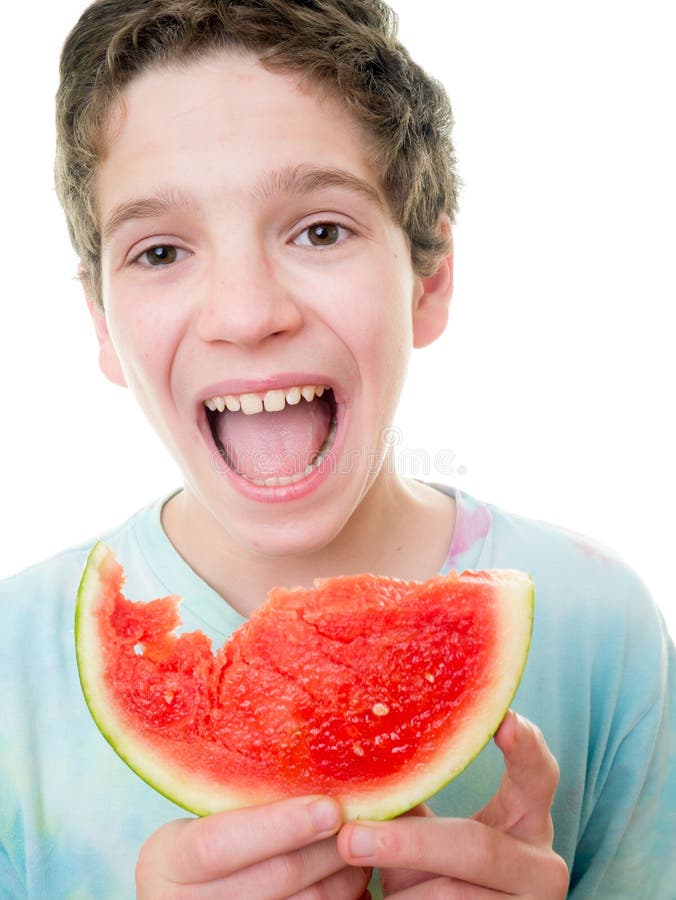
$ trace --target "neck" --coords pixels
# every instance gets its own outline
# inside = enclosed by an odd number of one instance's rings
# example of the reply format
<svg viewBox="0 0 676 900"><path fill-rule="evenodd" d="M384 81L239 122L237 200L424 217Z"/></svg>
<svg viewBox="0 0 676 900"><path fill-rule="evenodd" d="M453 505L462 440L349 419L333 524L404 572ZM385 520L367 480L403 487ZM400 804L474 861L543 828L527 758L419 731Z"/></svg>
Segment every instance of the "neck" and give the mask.
<svg viewBox="0 0 676 900"><path fill-rule="evenodd" d="M448 496L426 485L392 476L385 478L378 478L342 530L326 545L307 553L288 556L270 556L249 547L234 539L197 501L187 489L176 495L165 506L162 513L162 525L175 548L197 574L243 615L248 615L265 600L268 591L276 585L309 587L316 578L367 572L398 578L424 580L439 572L450 545L455 519L455 503Z"/></svg>

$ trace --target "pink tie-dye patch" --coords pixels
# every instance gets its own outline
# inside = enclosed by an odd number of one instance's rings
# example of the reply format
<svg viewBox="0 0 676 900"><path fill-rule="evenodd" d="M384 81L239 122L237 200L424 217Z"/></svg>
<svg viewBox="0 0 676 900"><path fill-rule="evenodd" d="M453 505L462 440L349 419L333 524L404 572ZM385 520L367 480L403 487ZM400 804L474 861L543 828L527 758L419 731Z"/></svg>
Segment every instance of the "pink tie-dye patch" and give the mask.
<svg viewBox="0 0 676 900"><path fill-rule="evenodd" d="M489 533L491 526L491 518L487 509L483 506L478 506L472 509L460 503L458 509L451 549L451 555L458 555L464 553L478 541L484 539Z"/></svg>

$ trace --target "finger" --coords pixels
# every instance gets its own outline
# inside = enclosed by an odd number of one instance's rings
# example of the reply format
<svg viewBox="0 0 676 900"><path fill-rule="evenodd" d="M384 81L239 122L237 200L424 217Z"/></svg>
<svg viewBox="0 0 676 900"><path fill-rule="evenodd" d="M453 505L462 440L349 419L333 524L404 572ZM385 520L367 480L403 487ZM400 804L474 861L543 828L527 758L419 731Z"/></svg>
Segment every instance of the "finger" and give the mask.
<svg viewBox="0 0 676 900"><path fill-rule="evenodd" d="M370 869L347 867L343 864L343 868L329 877L293 895L293 900L340 900L352 900L357 897L361 900L372 900L367 888L372 874Z"/></svg>
<svg viewBox="0 0 676 900"><path fill-rule="evenodd" d="M339 833L337 844L341 856L351 865L368 865L384 869L401 869L446 876L475 885L517 894L526 891L537 879L538 872L543 869L544 851L473 820L407 817L387 822L372 822L346 823Z"/></svg>
<svg viewBox="0 0 676 900"><path fill-rule="evenodd" d="M380 868L379 875L385 897L400 892L407 888L414 886L435 878L431 873L412 869L389 868Z"/></svg>
<svg viewBox="0 0 676 900"><path fill-rule="evenodd" d="M431 878L423 884L403 890L398 890L394 893L386 891L384 896L393 900L425 900L425 898L444 898L444 900L466 900L471 897L471 900L503 900L514 895L476 886L472 886L470 891L467 884L446 878Z"/></svg>
<svg viewBox="0 0 676 900"><path fill-rule="evenodd" d="M495 736L495 742L503 754L506 768L497 792L485 807L474 818L483 823L506 832L513 836L538 845L551 847L553 836L551 807L559 780L559 767L540 730L528 720L510 711L503 721Z"/></svg>
<svg viewBox="0 0 676 900"><path fill-rule="evenodd" d="M255 863L296 849L334 834L341 825L341 812L337 802L320 796L284 800L258 807L242 809L191 820L185 819L172 822L157 831L144 845L137 869L137 880L145 872L161 871L168 882L191 884L216 880Z"/></svg>
<svg viewBox="0 0 676 900"><path fill-rule="evenodd" d="M347 897L351 900L362 892L368 881L369 876L364 868L348 868L336 850L336 839L332 837L291 852L267 859L210 883L203 883L198 886L200 900L222 900L226 898L254 898L258 900L284 900L288 898L321 898Z"/></svg>
<svg viewBox="0 0 676 900"><path fill-rule="evenodd" d="M410 816L421 817L425 818L434 816L434 813L426 804L422 803L408 810L399 817L400 818Z"/></svg>

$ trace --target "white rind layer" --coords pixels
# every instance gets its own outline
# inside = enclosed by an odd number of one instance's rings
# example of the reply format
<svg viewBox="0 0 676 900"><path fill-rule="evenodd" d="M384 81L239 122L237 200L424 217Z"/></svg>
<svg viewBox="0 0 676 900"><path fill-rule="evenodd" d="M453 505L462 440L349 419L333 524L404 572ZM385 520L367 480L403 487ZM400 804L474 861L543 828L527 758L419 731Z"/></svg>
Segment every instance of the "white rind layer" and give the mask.
<svg viewBox="0 0 676 900"><path fill-rule="evenodd" d="M497 730L515 695L525 666L531 639L534 605L534 585L527 574L514 570L495 570L481 573L481 579L496 590L497 632L501 637L497 645L502 651L493 662L492 690L485 690L466 718L440 748L434 759L427 759L418 772L408 772L397 782L397 778L388 778L354 795L346 794L340 797L345 819L388 819L400 814L429 798L463 771L488 743ZM97 543L91 552L79 587L75 627L77 659L81 683L88 707L101 732L115 750L141 778L176 804L200 816L222 811L261 804L283 796L263 784L260 790L238 788L236 784L219 785L192 772L181 773L175 762L163 760L154 743L145 741L126 725L106 691L104 675L104 653L100 641L95 612L104 583L100 574L116 564L112 552L102 543ZM469 573L475 581L480 573Z"/></svg>

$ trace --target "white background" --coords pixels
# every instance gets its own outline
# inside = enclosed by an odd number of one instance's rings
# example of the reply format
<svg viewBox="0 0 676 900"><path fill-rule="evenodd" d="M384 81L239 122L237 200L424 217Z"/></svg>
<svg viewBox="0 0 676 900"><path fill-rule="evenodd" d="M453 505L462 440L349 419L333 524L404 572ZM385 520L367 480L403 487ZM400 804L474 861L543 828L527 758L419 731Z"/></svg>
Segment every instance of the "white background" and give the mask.
<svg viewBox="0 0 676 900"><path fill-rule="evenodd" d="M459 168L465 184L456 231L456 288L448 334L434 347L417 353L397 422L405 449L427 449L431 464L437 453L456 470L411 472L452 483L483 499L590 534L623 556L643 576L676 633L676 603L673 581L676 440L673 427L676 374L673 314L676 301L674 262L676 199L674 118L676 74L667 2L499 0L398 0L402 37L418 60L447 86L454 105ZM98 371L96 348L75 277L76 264L52 187L53 107L59 45L85 5L79 0L58 0L29 23L19 2L3 10L2 99L3 267L0 312L1 443L0 576L123 521L133 510L179 483L179 475L124 390L108 385Z"/></svg>

